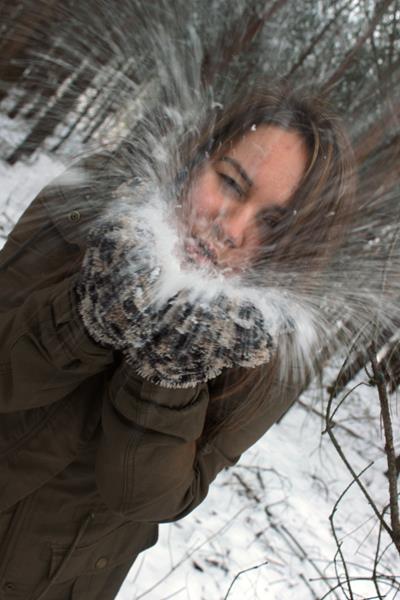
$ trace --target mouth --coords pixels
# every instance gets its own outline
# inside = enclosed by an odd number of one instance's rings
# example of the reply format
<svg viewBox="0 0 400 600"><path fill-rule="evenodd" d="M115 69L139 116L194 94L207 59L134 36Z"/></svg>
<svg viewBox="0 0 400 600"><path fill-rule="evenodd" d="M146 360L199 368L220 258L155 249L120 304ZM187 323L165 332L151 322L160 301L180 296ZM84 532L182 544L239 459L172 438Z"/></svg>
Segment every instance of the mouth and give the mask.
<svg viewBox="0 0 400 600"><path fill-rule="evenodd" d="M202 265L209 265L218 266L218 260L217 255L215 251L210 244L203 240L196 237L192 237L185 242L185 250L190 262Z"/></svg>

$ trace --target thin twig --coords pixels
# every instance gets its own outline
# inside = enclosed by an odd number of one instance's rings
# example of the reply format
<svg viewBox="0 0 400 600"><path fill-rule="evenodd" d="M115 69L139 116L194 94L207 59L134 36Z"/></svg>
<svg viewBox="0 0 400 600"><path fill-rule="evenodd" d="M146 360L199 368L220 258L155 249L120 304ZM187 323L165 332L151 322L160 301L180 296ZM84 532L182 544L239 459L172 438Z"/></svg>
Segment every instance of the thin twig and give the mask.
<svg viewBox="0 0 400 600"><path fill-rule="evenodd" d="M319 599L315 592L310 583L304 575L304 574L300 573L300 578L309 590L313 596L313 600L319 600Z"/></svg>
<svg viewBox="0 0 400 600"><path fill-rule="evenodd" d="M301 399L297 400L297 404L301 406L310 412L318 416L325 421L325 415L313 406L309 406L309 405ZM358 434L354 431L348 427L336 421L334 421L335 428L340 428L352 437L357 439L364 440L366 438ZM355 389L353 388L352 392ZM360 385L362 384L357 384Z"/></svg>
<svg viewBox="0 0 400 600"><path fill-rule="evenodd" d="M360 382L352 387L351 389L346 392L331 414L330 417L330 421L332 426L336 426L336 421L335 423L334 418L336 414L341 406L345 401L357 388L361 387L366 386L370 387L370 384L364 382Z"/></svg>
<svg viewBox="0 0 400 600"><path fill-rule="evenodd" d="M266 514L270 520L272 528L279 532L284 540L291 550L293 550L293 544L300 553L300 558L307 560L319 575L322 581L324 577L323 573L316 563L316 561L311 558L303 547L295 537L283 523L277 524L274 522L274 518L268 506L264 508ZM339 598L335 592L335 597L339 599Z"/></svg>
<svg viewBox="0 0 400 600"><path fill-rule="evenodd" d="M397 486L397 478L396 457L394 448L393 431L390 414L390 408L388 399L383 371L377 360L374 344L373 344L369 354L374 376L374 381L377 387L380 402L385 438L385 451L387 460L388 470L387 474L389 485L390 513L392 531L391 537L400 555L400 529L399 510Z"/></svg>
<svg viewBox="0 0 400 600"><path fill-rule="evenodd" d="M351 581L349 573L347 568L347 564L342 551L341 545L342 545L337 536L334 521L334 517L337 510L339 504L345 495L351 487L355 482L354 478L349 484L343 491L338 498L335 503L332 511L329 517L332 533L334 537L336 544L338 552L340 556L345 573L346 580L351 600L355 600L353 594L351 587ZM366 467L359 473L358 477L359 477L374 463L372 463ZM341 586L344 594L346 595L342 585ZM336 564L336 558L335 560L335 566ZM338 581L340 582L339 576Z"/></svg>
<svg viewBox="0 0 400 600"><path fill-rule="evenodd" d="M144 597L155 589L160 585L175 571L187 560L196 552L202 547L213 539L217 537L234 522L241 513L248 508L248 506L244 506L239 509L232 517L211 535L208 538L201 542L185 554L176 564L172 566L168 573L163 576L157 581L149 588L137 596L136 600L139 600Z"/></svg>
<svg viewBox="0 0 400 600"><path fill-rule="evenodd" d="M381 576L377 579L383 579L384 583L393 589L398 589L398 584L394 577L385 576ZM325 600L329 595L332 591L336 590L341 587L342 583L338 582L334 587L318 600ZM359 576L354 578L353 576L352 581L357 582L355 581L371 582L372 577L363 577ZM324 578L323 581L327 582L330 578ZM312 581L317 581L317 579L312 579ZM367 600L366 598L363 600Z"/></svg>
<svg viewBox="0 0 400 600"><path fill-rule="evenodd" d="M331 411L333 399L333 393L331 393L328 402L326 413L326 428L322 433L328 433L334 447L360 489L380 522L388 534L392 537L392 530L383 517L377 507L373 499L347 459L342 449L333 432L334 424L332 420Z"/></svg>
<svg viewBox="0 0 400 600"><path fill-rule="evenodd" d="M231 583L223 600L227 599L232 588L235 582L239 577L241 575L244 573L257 569L268 564L268 561L265 561L261 563L240 571L236 574Z"/></svg>
<svg viewBox="0 0 400 600"><path fill-rule="evenodd" d="M379 600L384 600L380 593L379 584L377 577L377 568L380 560L379 555L380 548L382 536L382 525L383 524L379 523L379 527L377 545L374 559L374 563L372 577L374 584L376 590L379 597Z"/></svg>

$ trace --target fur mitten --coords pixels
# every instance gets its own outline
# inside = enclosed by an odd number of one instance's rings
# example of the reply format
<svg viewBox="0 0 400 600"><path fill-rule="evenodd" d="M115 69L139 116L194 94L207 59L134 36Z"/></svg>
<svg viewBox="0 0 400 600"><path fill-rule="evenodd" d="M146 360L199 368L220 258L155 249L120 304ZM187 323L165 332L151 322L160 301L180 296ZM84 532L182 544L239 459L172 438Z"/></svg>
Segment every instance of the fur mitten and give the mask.
<svg viewBox="0 0 400 600"><path fill-rule="evenodd" d="M167 387L190 387L219 375L223 369L236 366L253 367L269 361L274 345L272 337L266 329L264 316L251 301L232 298L221 292L211 297L194 295L185 287L167 299L160 294L162 267L155 254L154 234L143 224L128 225L122 221L100 225L91 232L77 285L80 313L87 331L97 342L122 350L133 367L140 375L154 383Z"/></svg>

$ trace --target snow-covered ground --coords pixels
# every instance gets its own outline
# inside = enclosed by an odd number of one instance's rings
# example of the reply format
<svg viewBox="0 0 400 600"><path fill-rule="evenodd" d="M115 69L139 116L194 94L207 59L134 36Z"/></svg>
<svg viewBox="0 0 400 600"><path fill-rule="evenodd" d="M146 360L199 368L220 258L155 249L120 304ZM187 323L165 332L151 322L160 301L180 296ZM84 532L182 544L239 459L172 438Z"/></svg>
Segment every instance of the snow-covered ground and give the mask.
<svg viewBox="0 0 400 600"><path fill-rule="evenodd" d="M6 236L19 216L39 191L48 183L62 172L65 168L61 162L51 158L45 154L34 155L25 163L18 163L10 167L4 162L0 160L0 247L4 243ZM7 147L11 148L23 138L23 129L21 132L21 121L17 124L0 113L0 147L3 154L7 154Z"/></svg>
<svg viewBox="0 0 400 600"><path fill-rule="evenodd" d="M337 501L352 479L326 435L320 435L325 423L317 412L323 412L326 401L316 389L306 392L299 403L252 448L242 458L236 467L219 475L203 505L179 523L161 526L159 543L137 560L118 596L118 600L225 600L280 600L365 599L380 598L370 579L373 570L379 533L376 517L356 485L352 485L338 504L334 521L352 583L351 595L346 585L338 587L337 575L343 579L344 572L331 531L329 517ZM388 503L388 484L384 472L387 468L383 451L384 442L380 426L378 397L375 389L363 384L350 394L337 413L335 432L348 459L358 474L369 466L361 478L380 510ZM42 187L64 169L60 163L42 154L33 157L29 162L11 167L0 161L0 246L19 215ZM376 571L384 576L397 575L397 589L400 581L399 557L388 544L387 534L382 534L380 545L381 558ZM386 587L381 579L381 595L387 600L400 598L400 591ZM397 451L400 437L396 399L393 399L393 418L396 428ZM332 366L326 374L326 383L330 383L336 371ZM368 381L368 374L362 373L354 384ZM234 580L238 573L250 568Z"/></svg>

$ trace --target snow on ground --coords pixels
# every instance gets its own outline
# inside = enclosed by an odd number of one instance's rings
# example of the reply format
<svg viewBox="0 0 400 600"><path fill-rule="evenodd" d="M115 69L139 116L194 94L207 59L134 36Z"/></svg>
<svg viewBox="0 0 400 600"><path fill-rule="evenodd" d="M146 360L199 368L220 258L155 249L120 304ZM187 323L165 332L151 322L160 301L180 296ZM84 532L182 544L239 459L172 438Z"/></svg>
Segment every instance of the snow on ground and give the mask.
<svg viewBox="0 0 400 600"><path fill-rule="evenodd" d="M252 448L246 453L236 467L220 474L202 506L180 522L161 526L159 543L138 558L118 596L118 600L224 600L231 584L228 600L321 600L337 583L334 560L337 550L330 528L329 517L337 500L351 482L351 477L326 435L321 436L324 420L311 410L324 411L320 400L311 400L312 392L307 392L302 399L306 407L299 403ZM379 507L385 507L388 498L378 400L376 390L365 384L357 388L346 400L337 412L335 433L355 471L359 473L373 462L361 478ZM370 581L379 530L371 508L356 486L352 485L339 504L335 514L337 532L351 577L358 578L352 585L353 599L377 598L377 591ZM0 246L20 214L40 189L63 170L63 165L43 154L33 156L26 164L10 166L0 162ZM383 554L377 570L384 575L400 573L399 557L389 548ZM326 597L340 600L351 597L347 588L337 588ZM400 592L381 586L387 600L400 598ZM392 419L397 422L396 441L400 438L395 400ZM331 367L326 376L326 383L330 383L336 371ZM382 552L389 542L384 533L380 544ZM357 381L368 381L364 372ZM342 577L343 569L339 561L338 572ZM246 569L252 569L237 577L233 577Z"/></svg>
<svg viewBox="0 0 400 600"><path fill-rule="evenodd" d="M2 246L13 225L19 216L30 203L41 189L62 172L65 168L62 163L43 154L33 156L27 163L17 163L11 167L0 160L0 247Z"/></svg>

